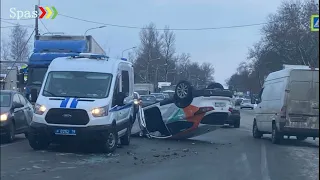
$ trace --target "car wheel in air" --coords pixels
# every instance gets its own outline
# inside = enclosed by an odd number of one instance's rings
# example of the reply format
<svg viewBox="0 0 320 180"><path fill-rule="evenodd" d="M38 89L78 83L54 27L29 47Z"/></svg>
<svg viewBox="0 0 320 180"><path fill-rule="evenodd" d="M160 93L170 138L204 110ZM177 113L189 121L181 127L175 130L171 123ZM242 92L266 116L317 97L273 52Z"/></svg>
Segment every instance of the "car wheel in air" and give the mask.
<svg viewBox="0 0 320 180"><path fill-rule="evenodd" d="M193 101L192 88L191 84L187 81L180 81L177 85L175 89L174 99L174 103L177 107L182 108L184 108L190 105L192 102Z"/></svg>

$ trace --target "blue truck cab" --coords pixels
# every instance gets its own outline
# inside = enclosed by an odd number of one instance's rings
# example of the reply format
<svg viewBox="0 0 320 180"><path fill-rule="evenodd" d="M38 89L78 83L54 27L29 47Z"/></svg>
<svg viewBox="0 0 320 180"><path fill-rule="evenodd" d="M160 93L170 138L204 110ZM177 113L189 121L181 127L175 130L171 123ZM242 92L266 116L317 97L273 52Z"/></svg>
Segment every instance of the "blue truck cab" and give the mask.
<svg viewBox="0 0 320 180"><path fill-rule="evenodd" d="M34 49L32 54L29 59L28 63L28 67L24 73L27 73L27 82L20 82L25 84L25 95L27 99L31 100L31 89L36 90L38 93L39 91L48 68L53 59L60 57L76 56L80 53L95 53L105 55L105 53L103 50L93 38L92 36L77 36L55 35L48 36L37 36L34 45Z"/></svg>

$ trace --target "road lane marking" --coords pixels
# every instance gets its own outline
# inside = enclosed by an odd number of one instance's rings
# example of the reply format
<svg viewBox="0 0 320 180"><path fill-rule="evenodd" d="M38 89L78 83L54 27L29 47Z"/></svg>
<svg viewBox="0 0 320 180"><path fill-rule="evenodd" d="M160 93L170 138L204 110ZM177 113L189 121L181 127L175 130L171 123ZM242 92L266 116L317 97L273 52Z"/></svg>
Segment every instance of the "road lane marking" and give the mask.
<svg viewBox="0 0 320 180"><path fill-rule="evenodd" d="M271 180L269 174L267 159L266 148L264 144L262 142L261 149L261 170L262 180Z"/></svg>
<svg viewBox="0 0 320 180"><path fill-rule="evenodd" d="M249 178L247 177L252 173L248 159L246 153L242 153L241 157L241 161L242 161L243 165L245 172L244 170L245 174L245 178Z"/></svg>
<svg viewBox="0 0 320 180"><path fill-rule="evenodd" d="M20 140L22 141L15 142L8 144L1 145L0 148L11 146L17 144L18 144L26 141L24 140Z"/></svg>

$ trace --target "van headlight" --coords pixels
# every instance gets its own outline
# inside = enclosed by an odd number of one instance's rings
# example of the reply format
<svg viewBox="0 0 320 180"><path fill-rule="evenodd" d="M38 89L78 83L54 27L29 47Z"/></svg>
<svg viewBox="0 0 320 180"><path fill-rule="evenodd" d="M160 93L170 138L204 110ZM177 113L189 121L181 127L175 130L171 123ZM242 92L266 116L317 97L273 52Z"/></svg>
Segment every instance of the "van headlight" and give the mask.
<svg viewBox="0 0 320 180"><path fill-rule="evenodd" d="M91 110L91 114L95 117L100 117L107 116L108 114L108 106L103 106L105 107L94 108Z"/></svg>
<svg viewBox="0 0 320 180"><path fill-rule="evenodd" d="M46 107L43 105L35 104L34 109L34 113L40 115L41 115L46 111Z"/></svg>
<svg viewBox="0 0 320 180"><path fill-rule="evenodd" d="M3 122L1 121L6 121L8 118L8 113L3 113L5 114L1 114L0 117L0 121Z"/></svg>

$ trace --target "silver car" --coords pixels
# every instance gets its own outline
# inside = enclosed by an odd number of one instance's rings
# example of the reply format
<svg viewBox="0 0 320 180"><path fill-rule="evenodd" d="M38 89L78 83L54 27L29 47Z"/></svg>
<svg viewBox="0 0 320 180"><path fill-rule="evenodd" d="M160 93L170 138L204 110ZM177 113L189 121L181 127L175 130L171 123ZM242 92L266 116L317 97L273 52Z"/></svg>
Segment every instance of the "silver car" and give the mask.
<svg viewBox="0 0 320 180"><path fill-rule="evenodd" d="M245 99L241 102L240 107L240 109L247 108L254 109L254 104L252 104L250 99Z"/></svg>

